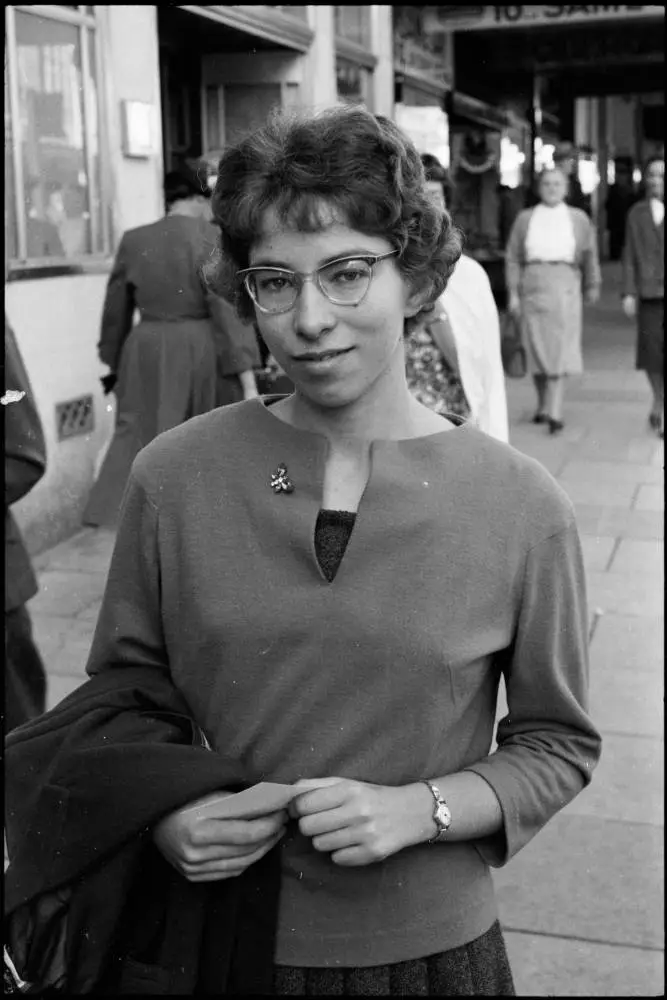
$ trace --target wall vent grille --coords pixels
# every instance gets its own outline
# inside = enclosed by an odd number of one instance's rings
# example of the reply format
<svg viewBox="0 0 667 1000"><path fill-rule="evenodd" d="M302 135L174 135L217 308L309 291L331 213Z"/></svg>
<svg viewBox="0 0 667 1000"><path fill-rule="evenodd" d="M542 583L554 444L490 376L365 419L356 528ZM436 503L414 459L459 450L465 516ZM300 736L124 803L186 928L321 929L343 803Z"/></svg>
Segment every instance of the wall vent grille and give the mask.
<svg viewBox="0 0 667 1000"><path fill-rule="evenodd" d="M60 441L79 435L89 434L94 428L94 408L92 395L86 395L69 401L56 404L56 420L57 436Z"/></svg>

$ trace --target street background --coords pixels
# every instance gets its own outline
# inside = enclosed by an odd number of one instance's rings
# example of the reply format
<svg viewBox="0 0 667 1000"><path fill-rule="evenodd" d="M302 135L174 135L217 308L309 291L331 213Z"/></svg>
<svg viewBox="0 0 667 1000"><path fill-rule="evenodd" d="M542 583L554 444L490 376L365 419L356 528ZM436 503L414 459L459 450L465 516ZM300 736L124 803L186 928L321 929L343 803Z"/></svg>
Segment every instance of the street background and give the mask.
<svg viewBox="0 0 667 1000"><path fill-rule="evenodd" d="M542 462L563 486L575 504L587 568L591 643L591 711L604 739L602 759L591 786L553 820L506 868L495 873L501 912L519 996L656 996L664 994L663 865L663 444L648 428L649 393L644 373L634 370L635 327L620 313L619 264L605 264L602 301L587 311L584 336L585 374L570 380L566 397L564 433L555 438L530 422L535 407L531 380L507 381L512 445ZM49 672L49 708L82 682L113 543L111 531L85 530L35 559L41 591L30 603L36 638Z"/></svg>

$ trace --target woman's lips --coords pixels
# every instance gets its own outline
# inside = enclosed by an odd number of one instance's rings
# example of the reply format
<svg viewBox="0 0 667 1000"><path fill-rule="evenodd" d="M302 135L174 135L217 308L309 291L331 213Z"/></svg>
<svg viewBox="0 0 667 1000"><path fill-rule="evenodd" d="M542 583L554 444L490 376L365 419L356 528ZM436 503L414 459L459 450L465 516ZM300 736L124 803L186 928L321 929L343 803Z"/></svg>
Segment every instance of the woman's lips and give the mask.
<svg viewBox="0 0 667 1000"><path fill-rule="evenodd" d="M305 353L294 357L295 362L311 370L325 371L333 367L344 357L354 350L354 348L319 352Z"/></svg>

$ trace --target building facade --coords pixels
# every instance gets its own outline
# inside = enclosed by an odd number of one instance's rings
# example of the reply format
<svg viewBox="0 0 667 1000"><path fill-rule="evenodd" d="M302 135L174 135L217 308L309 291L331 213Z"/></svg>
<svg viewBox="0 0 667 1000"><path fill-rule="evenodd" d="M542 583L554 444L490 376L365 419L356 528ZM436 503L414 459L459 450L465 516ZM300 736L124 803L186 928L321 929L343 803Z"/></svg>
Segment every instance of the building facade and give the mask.
<svg viewBox="0 0 667 1000"><path fill-rule="evenodd" d="M283 6L13 5L6 8L5 107L5 180L6 308L30 374L47 441L48 467L45 477L17 507L17 515L33 553L48 547L77 529L100 454L112 432L114 413L99 384L105 370L96 357L99 326L107 279L118 240L126 229L152 222L163 213L163 173L194 157L215 156L244 130L262 121L273 106L319 108L341 102L364 103L377 112L393 116L396 67L391 6Z"/></svg>

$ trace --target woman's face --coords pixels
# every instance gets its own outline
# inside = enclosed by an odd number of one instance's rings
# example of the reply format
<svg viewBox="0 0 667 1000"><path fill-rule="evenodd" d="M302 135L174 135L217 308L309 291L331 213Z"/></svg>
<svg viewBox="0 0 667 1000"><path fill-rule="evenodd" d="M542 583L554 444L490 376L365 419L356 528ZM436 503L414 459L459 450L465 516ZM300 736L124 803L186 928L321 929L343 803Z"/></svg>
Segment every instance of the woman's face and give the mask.
<svg viewBox="0 0 667 1000"><path fill-rule="evenodd" d="M305 282L293 308L287 313L272 316L256 309L257 324L269 350L303 396L316 405L329 408L345 406L360 400L381 378L405 369L403 338L404 318L418 312L419 305L413 304L410 290L391 256L373 265L373 276L364 300L356 306L335 304L328 300L313 279ZM384 254L394 249L386 238L362 234L331 218L331 223L321 231L312 233L292 230L277 224L272 212L266 214L262 237L250 252L249 266L276 266L309 274L323 264L343 257Z"/></svg>
<svg viewBox="0 0 667 1000"><path fill-rule="evenodd" d="M664 199L664 160L662 161L654 161L647 167L645 178L646 189L649 197Z"/></svg>
<svg viewBox="0 0 667 1000"><path fill-rule="evenodd" d="M543 175L540 181L539 191L542 202L547 206L554 207L564 201L567 193L567 180L564 174L559 170L550 170Z"/></svg>

